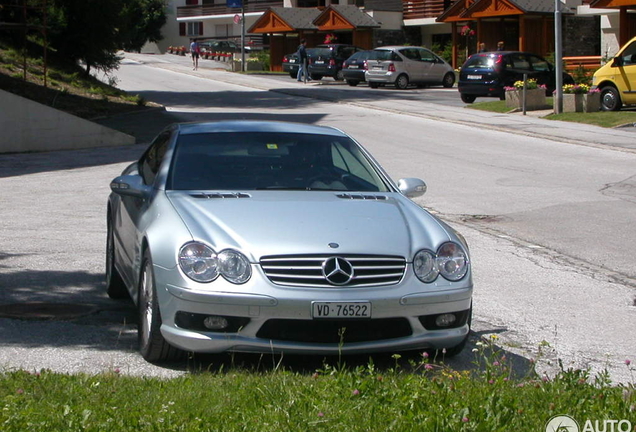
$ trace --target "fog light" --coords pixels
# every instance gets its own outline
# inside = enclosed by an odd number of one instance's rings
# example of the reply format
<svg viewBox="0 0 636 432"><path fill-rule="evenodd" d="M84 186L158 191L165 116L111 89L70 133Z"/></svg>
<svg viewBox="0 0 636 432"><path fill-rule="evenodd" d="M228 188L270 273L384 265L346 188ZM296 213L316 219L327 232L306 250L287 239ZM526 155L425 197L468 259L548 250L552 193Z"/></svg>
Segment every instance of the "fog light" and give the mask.
<svg viewBox="0 0 636 432"><path fill-rule="evenodd" d="M210 330L222 330L228 327L229 324L226 318L219 316L208 316L202 321L205 327Z"/></svg>
<svg viewBox="0 0 636 432"><path fill-rule="evenodd" d="M437 317L435 322L438 327L446 327L450 326L456 321L456 317L455 314L442 314Z"/></svg>

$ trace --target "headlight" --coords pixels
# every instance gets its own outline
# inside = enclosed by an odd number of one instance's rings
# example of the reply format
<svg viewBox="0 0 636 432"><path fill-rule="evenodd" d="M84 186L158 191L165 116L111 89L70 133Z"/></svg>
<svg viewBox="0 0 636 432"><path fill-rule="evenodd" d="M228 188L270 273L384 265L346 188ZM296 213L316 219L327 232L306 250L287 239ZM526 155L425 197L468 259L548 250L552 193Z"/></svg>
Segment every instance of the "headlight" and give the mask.
<svg viewBox="0 0 636 432"><path fill-rule="evenodd" d="M435 280L438 276L439 272L436 265L435 259L435 255L431 252L426 250L422 250L417 253L414 258L413 262L414 270L416 275L422 282L429 283Z"/></svg>
<svg viewBox="0 0 636 432"><path fill-rule="evenodd" d="M212 282L220 275L230 282L237 284L241 284L247 281L251 276L251 267L248 259L241 253L230 249L224 250L217 254L209 247L201 243L194 242L183 245L179 253L179 265L182 270L188 277L197 282L204 283Z"/></svg>
<svg viewBox="0 0 636 432"><path fill-rule="evenodd" d="M217 254L212 249L205 245L200 243L187 243L180 249L178 259L179 265L184 273L190 278L197 282L207 283L212 281L217 278L219 274Z"/></svg>
<svg viewBox="0 0 636 432"><path fill-rule="evenodd" d="M450 281L457 281L463 278L468 272L469 264L467 255L462 247L455 243L449 242L441 245L436 254L427 250L422 250L417 253L413 260L413 266L415 274L422 282L427 283L433 282L440 274L446 279Z"/></svg>
<svg viewBox="0 0 636 432"><path fill-rule="evenodd" d="M249 280L251 273L251 267L247 258L242 254L233 250L224 250L218 254L218 260L219 270L223 277L229 281L236 284L241 284Z"/></svg>
<svg viewBox="0 0 636 432"><path fill-rule="evenodd" d="M457 281L463 278L466 274L468 270L468 257L462 248L455 243L449 242L444 244L438 249L437 256L437 266L441 275L445 278L451 281Z"/></svg>

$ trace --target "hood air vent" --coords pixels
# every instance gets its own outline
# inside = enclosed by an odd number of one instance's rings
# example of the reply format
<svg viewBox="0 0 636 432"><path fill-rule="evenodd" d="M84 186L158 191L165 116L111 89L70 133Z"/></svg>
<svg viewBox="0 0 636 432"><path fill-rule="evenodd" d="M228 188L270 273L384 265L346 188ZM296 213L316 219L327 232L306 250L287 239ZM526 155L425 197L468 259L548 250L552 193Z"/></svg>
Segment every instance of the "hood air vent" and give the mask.
<svg viewBox="0 0 636 432"><path fill-rule="evenodd" d="M190 195L194 198L211 199L223 199L244 198L251 198L251 195L244 193L199 193Z"/></svg>
<svg viewBox="0 0 636 432"><path fill-rule="evenodd" d="M348 194L344 193L342 194L338 194L336 195L337 197L342 199L361 200L374 200L379 201L388 200L387 196L380 195L376 195L354 194Z"/></svg>

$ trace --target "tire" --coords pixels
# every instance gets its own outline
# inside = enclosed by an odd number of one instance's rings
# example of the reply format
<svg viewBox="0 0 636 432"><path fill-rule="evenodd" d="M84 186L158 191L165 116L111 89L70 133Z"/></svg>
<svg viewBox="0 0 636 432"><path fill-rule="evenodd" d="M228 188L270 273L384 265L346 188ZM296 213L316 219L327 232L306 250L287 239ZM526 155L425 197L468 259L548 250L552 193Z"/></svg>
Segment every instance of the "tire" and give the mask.
<svg viewBox="0 0 636 432"><path fill-rule="evenodd" d="M298 74L297 72L295 73L290 71L289 74L292 79L296 79Z"/></svg>
<svg viewBox="0 0 636 432"><path fill-rule="evenodd" d="M407 75L403 74L402 74L397 77L397 78L395 82L395 85L397 89L401 89L402 90L407 89L407 88L409 84L409 79Z"/></svg>
<svg viewBox="0 0 636 432"><path fill-rule="evenodd" d="M311 79L314 80L320 80L324 77L321 75L310 74Z"/></svg>
<svg viewBox="0 0 636 432"><path fill-rule="evenodd" d="M601 111L619 111L622 107L622 103L619 92L615 87L611 86L606 86L601 89Z"/></svg>
<svg viewBox="0 0 636 432"><path fill-rule="evenodd" d="M344 75L342 70L338 70L334 78L337 81L343 81L344 79Z"/></svg>
<svg viewBox="0 0 636 432"><path fill-rule="evenodd" d="M357 80L346 80L347 84L350 86L354 86L354 87L358 85L359 83L359 81Z"/></svg>
<svg viewBox="0 0 636 432"><path fill-rule="evenodd" d="M468 103L468 104L472 103L476 100L476 96L475 95L471 95L462 93L460 95L461 99L464 103Z"/></svg>
<svg viewBox="0 0 636 432"><path fill-rule="evenodd" d="M138 332L139 351L145 360L152 363L156 363L177 360L183 357L184 352L168 344L160 332L161 320L154 277L152 260L147 250L143 255L141 275L139 283L138 306L139 317Z"/></svg>
<svg viewBox="0 0 636 432"><path fill-rule="evenodd" d="M114 237L110 215L107 220L107 234L106 257L106 263L105 274L107 295L113 299L125 299L130 297L128 290L120 274L116 268L115 263Z"/></svg>
<svg viewBox="0 0 636 432"><path fill-rule="evenodd" d="M455 83L455 74L450 72L445 75L443 79L442 84L444 88L452 88Z"/></svg>
<svg viewBox="0 0 636 432"><path fill-rule="evenodd" d="M375 89L379 87L380 86L379 83L373 82L369 82L369 87Z"/></svg>

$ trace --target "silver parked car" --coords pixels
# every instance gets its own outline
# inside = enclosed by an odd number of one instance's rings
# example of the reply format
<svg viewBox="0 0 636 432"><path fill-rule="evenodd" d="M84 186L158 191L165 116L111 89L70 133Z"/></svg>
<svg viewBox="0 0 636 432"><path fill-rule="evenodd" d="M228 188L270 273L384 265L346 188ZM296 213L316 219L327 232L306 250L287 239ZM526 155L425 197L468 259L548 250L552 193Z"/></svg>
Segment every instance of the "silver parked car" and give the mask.
<svg viewBox="0 0 636 432"><path fill-rule="evenodd" d="M406 89L411 83L419 86L430 85L442 85L449 88L455 84L455 73L451 65L428 49L420 47L408 46L389 46L375 49L367 62L366 79L370 87L376 88L381 85L392 84L401 89Z"/></svg>
<svg viewBox="0 0 636 432"><path fill-rule="evenodd" d="M422 195L427 188L422 180L410 178L394 183L365 149L343 132L332 128L280 122L229 121L172 125L159 134L141 158L112 181L107 213L107 293L114 298L131 297L139 309L139 345L142 356L151 363L177 358L186 351L335 354L446 348L447 355L457 354L465 345L471 321L473 284L467 244L459 234L408 198Z"/></svg>

